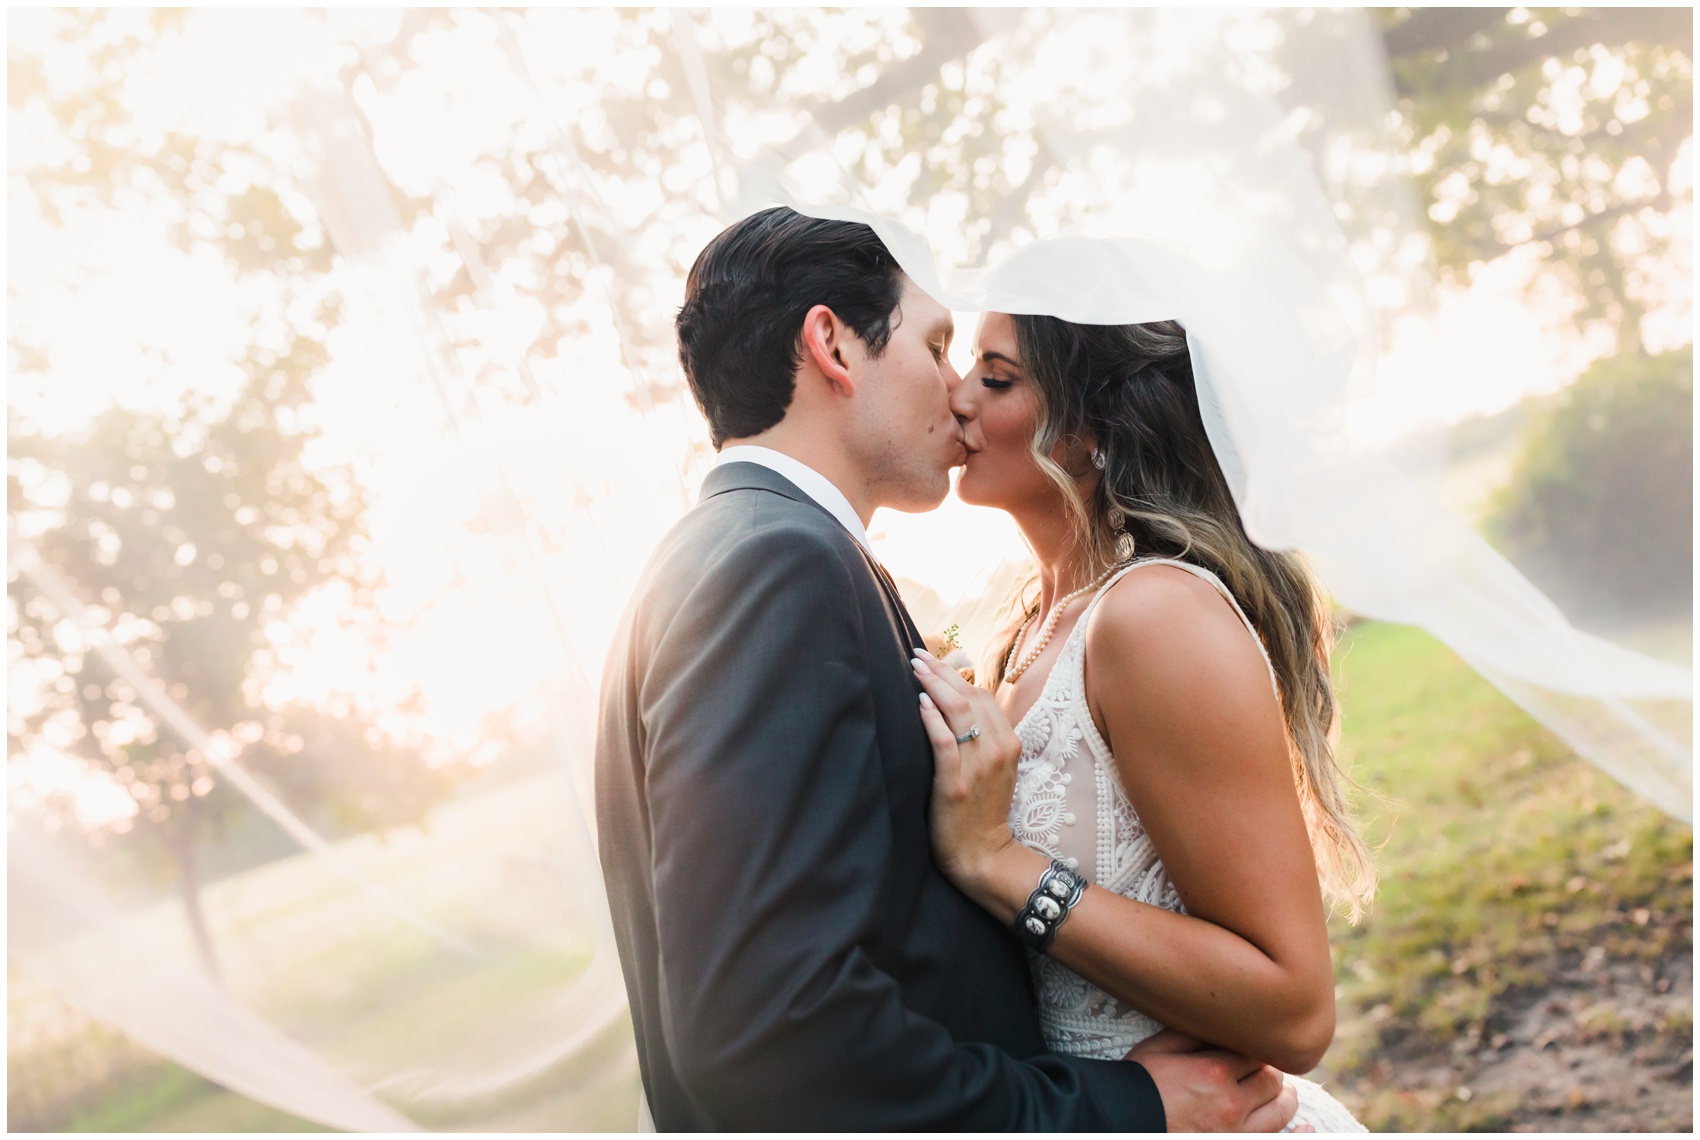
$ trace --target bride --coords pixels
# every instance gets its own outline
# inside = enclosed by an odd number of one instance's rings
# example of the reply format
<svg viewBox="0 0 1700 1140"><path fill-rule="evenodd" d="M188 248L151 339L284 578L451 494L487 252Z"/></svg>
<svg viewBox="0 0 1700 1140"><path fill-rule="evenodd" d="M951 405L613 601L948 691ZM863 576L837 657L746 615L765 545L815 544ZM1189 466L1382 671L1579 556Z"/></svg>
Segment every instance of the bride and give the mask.
<svg viewBox="0 0 1700 1140"><path fill-rule="evenodd" d="M1336 708L1329 678L1330 619L1326 603L1299 556L1260 549L1247 538L1199 413L1185 335L1179 324L1081 325L1050 317L987 313L977 332L974 366L951 396L969 454L957 490L963 501L1006 509L1034 552L1039 571L1017 596L1011 628L989 656L978 688L922 648L916 651L923 719L936 756L932 838L940 866L961 890L1028 941L1047 1047L1059 1053L1115 1059L1158 1031L1226 1047L1295 1074L1313 1069L1332 1040L1336 1012L1324 899L1357 917L1375 887L1369 855L1349 816L1332 741ZM1313 1083L1292 1078L1300 1098L1293 1128L1361 1132L1345 1108Z"/></svg>

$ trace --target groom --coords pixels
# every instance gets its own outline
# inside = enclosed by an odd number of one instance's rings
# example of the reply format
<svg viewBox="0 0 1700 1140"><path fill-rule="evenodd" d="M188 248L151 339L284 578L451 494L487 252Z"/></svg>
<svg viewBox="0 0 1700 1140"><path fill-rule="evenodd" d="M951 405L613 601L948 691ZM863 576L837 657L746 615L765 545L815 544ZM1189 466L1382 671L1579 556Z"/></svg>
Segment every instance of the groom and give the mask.
<svg viewBox="0 0 1700 1140"><path fill-rule="evenodd" d="M1045 1053L1023 948L1003 926L956 890L932 864L926 823L933 769L909 658L922 641L889 576L871 554L864 526L877 506L923 511L939 504L964 453L948 394L961 381L945 357L953 332L950 313L911 284L871 228L775 208L723 231L696 260L677 324L682 364L720 455L697 504L661 542L639 583L604 671L595 776L601 852L648 1103L660 1130L1141 1130L1278 1129L1294 1111L1273 1070L1230 1054L1154 1046L1126 1061L1092 1061Z"/></svg>

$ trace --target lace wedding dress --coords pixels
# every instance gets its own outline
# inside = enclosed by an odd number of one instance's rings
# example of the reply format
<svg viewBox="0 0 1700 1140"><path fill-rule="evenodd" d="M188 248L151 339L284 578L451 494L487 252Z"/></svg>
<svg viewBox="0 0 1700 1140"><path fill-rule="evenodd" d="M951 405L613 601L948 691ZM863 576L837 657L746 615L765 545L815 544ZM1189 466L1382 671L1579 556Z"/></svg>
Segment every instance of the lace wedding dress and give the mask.
<svg viewBox="0 0 1700 1140"><path fill-rule="evenodd" d="M1202 578L1224 595L1255 639L1255 631L1225 586L1208 570L1173 559L1144 559L1126 566L1101 587L1068 635L1039 698L1015 728L1023 745L1010 821L1017 841L1078 868L1095 886L1182 914L1184 907L1122 787L1110 749L1095 726L1087 706L1084 687L1085 629L1103 590L1137 567L1170 564ZM1047 1047L1056 1053L1114 1060L1163 1027L1045 955L1033 956L1034 980ZM1291 1127L1308 1124L1320 1132L1366 1131L1341 1104L1314 1082L1287 1076L1298 1092L1299 1108Z"/></svg>

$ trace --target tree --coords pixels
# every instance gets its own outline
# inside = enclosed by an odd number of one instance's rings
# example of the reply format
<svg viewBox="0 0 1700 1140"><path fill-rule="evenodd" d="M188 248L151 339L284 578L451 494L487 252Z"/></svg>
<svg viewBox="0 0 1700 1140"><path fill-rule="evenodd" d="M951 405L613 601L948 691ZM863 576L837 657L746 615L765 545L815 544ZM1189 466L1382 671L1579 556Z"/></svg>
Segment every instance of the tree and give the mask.
<svg viewBox="0 0 1700 1140"><path fill-rule="evenodd" d="M1539 585L1567 608L1609 623L1666 618L1689 611L1692 601L1693 487L1693 352L1690 346L1650 357L1630 353L1601 360L1536 411L1510 484L1500 492L1489 526Z"/></svg>
<svg viewBox="0 0 1700 1140"><path fill-rule="evenodd" d="M378 579L361 561L363 493L345 473L304 466L306 381L322 360L318 345L297 341L285 359L257 352L246 362L250 381L233 406L220 410L198 397L183 418L113 409L71 439L12 434L9 511L39 533L31 539L46 564L94 603L92 614L202 728L225 730L246 748L241 762L336 832L417 821L446 787L447 775L430 769L416 750L391 740L356 708L334 718L307 708L267 710L257 694L271 658L266 628L316 589L338 589L352 614L369 605ZM210 967L215 960L200 903L202 845L248 804L220 781L209 759L179 735L71 629L53 601L22 576L10 583L13 655L50 681L43 703L14 728L14 756L45 740L103 773L135 801L136 814L115 824L167 852L198 949Z"/></svg>
<svg viewBox="0 0 1700 1140"><path fill-rule="evenodd" d="M321 826L339 832L417 821L448 787L449 775L428 765L419 750L382 732L364 709L266 708L258 691L275 665L268 628L315 591L337 590L347 619L373 625L372 600L383 579L363 555L365 492L348 469L308 461L314 427L312 380L326 360L322 339L337 320L336 296L325 280L331 252L315 221L285 204L301 198L284 165L260 150L179 133L139 131L126 110L125 82L180 27L181 13L143 21L64 13L59 34L86 62L77 83L51 85L39 60L12 51L9 95L14 113L47 114L58 130L51 157L25 170L23 186L42 219L60 225L75 211L152 205L169 209L182 248L216 247L238 278L258 284L261 302L239 365L243 382L231 399L192 392L177 409L139 411L115 406L69 435L46 436L13 419L9 426L8 500L11 518L48 567L90 606L89 612L200 727L227 733L244 748L242 762ZM109 827L167 858L200 956L216 975L216 960L201 905L204 843L248 807L205 757L83 642L66 615L27 576L14 573L9 582L9 644L14 667L27 666L44 682L37 707L9 718L9 753L17 758L42 745L76 757L130 796L136 811ZM14 372L53 372L53 346L12 343Z"/></svg>
<svg viewBox="0 0 1700 1140"><path fill-rule="evenodd" d="M1640 321L1650 304L1645 266L1668 253L1671 237L1665 219L1677 202L1673 164L1693 129L1692 9L1403 8L1383 10L1383 36L1400 100L1400 124L1426 211L1437 266L1446 278L1466 281L1473 266L1532 244L1544 265L1569 284L1581 323L1609 329L1622 349L1641 346Z"/></svg>

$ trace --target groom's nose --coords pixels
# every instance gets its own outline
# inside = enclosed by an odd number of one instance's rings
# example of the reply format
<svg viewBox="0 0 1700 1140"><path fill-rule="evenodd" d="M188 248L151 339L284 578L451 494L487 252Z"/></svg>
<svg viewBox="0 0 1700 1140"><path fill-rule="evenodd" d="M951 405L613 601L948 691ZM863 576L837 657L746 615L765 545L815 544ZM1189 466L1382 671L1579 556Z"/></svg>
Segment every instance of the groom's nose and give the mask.
<svg viewBox="0 0 1700 1140"><path fill-rule="evenodd" d="M953 405L955 398L963 383L963 377L946 358L942 363L941 368L945 381L947 392L951 398Z"/></svg>
<svg viewBox="0 0 1700 1140"><path fill-rule="evenodd" d="M950 396L949 404L951 412L961 421L971 417L973 410L971 401L968 397L973 386L968 383L966 377L953 373L954 379L948 384Z"/></svg>

